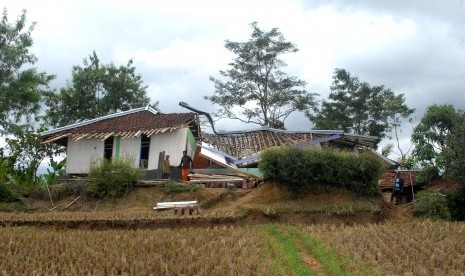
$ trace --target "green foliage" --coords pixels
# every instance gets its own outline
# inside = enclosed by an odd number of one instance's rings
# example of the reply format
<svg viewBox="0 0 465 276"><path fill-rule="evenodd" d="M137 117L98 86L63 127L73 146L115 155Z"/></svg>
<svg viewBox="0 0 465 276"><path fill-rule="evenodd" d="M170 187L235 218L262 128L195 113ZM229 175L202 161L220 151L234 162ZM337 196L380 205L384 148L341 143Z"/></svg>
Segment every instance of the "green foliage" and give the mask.
<svg viewBox="0 0 465 276"><path fill-rule="evenodd" d="M43 94L47 92L49 82L55 77L42 72L38 72L33 66L38 59L29 51L33 44L31 34L35 26L34 22L26 31L26 11L23 11L15 23L8 22L8 14L5 7L0 22L0 127L0 133L14 133L19 126L18 122L25 120L29 122L37 115L41 108L41 102Z"/></svg>
<svg viewBox="0 0 465 276"><path fill-rule="evenodd" d="M461 187L456 191L448 193L447 197L449 212L450 210L451 218L452 220L461 221L465 221L465 187Z"/></svg>
<svg viewBox="0 0 465 276"><path fill-rule="evenodd" d="M426 184L434 180L439 178L439 173L438 168L432 165L428 164L422 168L420 172L416 178L415 182L420 185Z"/></svg>
<svg viewBox="0 0 465 276"><path fill-rule="evenodd" d="M419 192L416 196L416 200L414 204L414 214L417 216L426 218L451 220L451 215L448 208L448 203L446 195L442 194L439 192L428 190Z"/></svg>
<svg viewBox="0 0 465 276"><path fill-rule="evenodd" d="M43 144L41 137L37 132L30 130L23 131L19 131L15 137L11 137L6 139L7 146L0 153L0 158L4 159L4 164L7 168L5 172L12 183L17 186L27 187L31 187L36 185L38 181L37 170L43 160L48 157L53 160L54 156L63 152L63 148L55 144L51 143Z"/></svg>
<svg viewBox="0 0 465 276"><path fill-rule="evenodd" d="M198 190L198 188L196 185L190 184L181 184L169 182L170 183L167 183L163 189L163 192L168 195L171 194L181 193L186 192L194 192Z"/></svg>
<svg viewBox="0 0 465 276"><path fill-rule="evenodd" d="M309 149L293 148L272 148L262 153L259 167L263 174L265 180L274 180L279 181L286 185L294 194L298 194L307 189L311 189L314 185L324 185L347 188L349 190L361 195L374 195L378 193L378 180L382 170L382 165L374 156L367 154L362 154L358 156L343 152L321 151Z"/></svg>
<svg viewBox="0 0 465 276"><path fill-rule="evenodd" d="M225 47L236 55L228 70L220 72L221 76L229 80L225 81L211 77L210 78L216 88L213 96L205 96L204 98L220 106L220 110L214 114L218 117L224 117L275 128L283 129L286 118L294 111L303 111L315 105L314 98L316 94L308 93L304 88L307 82L289 76L280 69L288 64L278 57L285 54L297 52L295 45L285 40L281 32L274 28L267 32L258 28L257 22L250 23L253 30L250 39L246 42L235 42L226 40Z"/></svg>
<svg viewBox="0 0 465 276"><path fill-rule="evenodd" d="M315 114L307 111L306 115L315 124L317 129L335 129L360 135L364 135L377 136L380 140L385 137L387 132L391 130L394 125L400 124L400 118L408 118L414 111L414 109L409 109L405 104L404 94L395 95L393 91L383 86L373 86L365 82L359 81L358 77L351 75L347 70L336 68L333 77L333 83L328 101L323 101L320 108L315 109Z"/></svg>
<svg viewBox="0 0 465 276"><path fill-rule="evenodd" d="M140 176L140 169L133 166L134 162L131 158L122 158L113 162L106 160L101 160L94 165L91 166L89 173L89 178L92 180L93 184L88 191L92 196L99 198L103 198L108 196L113 197L121 196L135 184Z"/></svg>
<svg viewBox="0 0 465 276"><path fill-rule="evenodd" d="M449 134L446 138L446 142L447 146L442 153L446 162L447 166L446 171L446 176L452 179L460 185L465 190L465 126L465 111L457 111L457 118L454 126Z"/></svg>
<svg viewBox="0 0 465 276"><path fill-rule="evenodd" d="M2 156L0 156L0 202L11 202L15 200L15 198L10 192L4 185L4 184L8 182L10 177L8 171L9 173L10 169L6 159Z"/></svg>
<svg viewBox="0 0 465 276"><path fill-rule="evenodd" d="M84 66L75 65L72 69L72 79L65 88L61 89L59 94L52 93L48 94L47 101L49 108L47 111L47 118L52 126L61 126L118 112L149 105L150 99L147 95L146 89L140 75L136 73L136 69L133 65L133 61L129 60L127 65L118 67L113 64L102 64L94 50L93 55L89 55L89 60L84 59ZM150 106L157 109L158 101Z"/></svg>
<svg viewBox="0 0 465 276"><path fill-rule="evenodd" d="M449 146L449 141L448 137L456 126L459 118L459 114L452 105L433 105L428 107L419 124L414 129L411 139L415 146L414 154L419 161L424 165L431 165L437 167L442 174L445 170L446 172L450 160L444 155L445 151Z"/></svg>
<svg viewBox="0 0 465 276"><path fill-rule="evenodd" d="M55 185L59 183L59 176L63 176L65 174L65 170L66 159L64 159L60 161L54 161L51 157L49 165L51 167L51 171L48 167L47 170L47 174L40 176L42 181L47 185Z"/></svg>

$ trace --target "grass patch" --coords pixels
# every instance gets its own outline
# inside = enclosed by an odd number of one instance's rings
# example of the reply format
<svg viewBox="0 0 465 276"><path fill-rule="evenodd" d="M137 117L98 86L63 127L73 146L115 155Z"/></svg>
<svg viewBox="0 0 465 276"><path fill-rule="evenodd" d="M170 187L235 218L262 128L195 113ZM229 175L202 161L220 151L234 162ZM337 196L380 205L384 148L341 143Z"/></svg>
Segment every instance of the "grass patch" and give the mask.
<svg viewBox="0 0 465 276"><path fill-rule="evenodd" d="M278 259L282 259L292 271L296 275L316 275L315 272L305 265L300 255L299 249L294 239L290 236L285 234L286 232L273 225L269 225L264 228L268 233L275 238L276 242L271 248L282 258L275 258L274 266L279 267L280 263L276 263Z"/></svg>
<svg viewBox="0 0 465 276"><path fill-rule="evenodd" d="M326 269L333 275L352 275L352 273L348 272L343 269L341 264L337 256L333 250L325 250L325 249L321 242L310 239L309 236L303 233L292 227L287 227L288 231L294 236L300 239L303 243L306 249L317 258Z"/></svg>

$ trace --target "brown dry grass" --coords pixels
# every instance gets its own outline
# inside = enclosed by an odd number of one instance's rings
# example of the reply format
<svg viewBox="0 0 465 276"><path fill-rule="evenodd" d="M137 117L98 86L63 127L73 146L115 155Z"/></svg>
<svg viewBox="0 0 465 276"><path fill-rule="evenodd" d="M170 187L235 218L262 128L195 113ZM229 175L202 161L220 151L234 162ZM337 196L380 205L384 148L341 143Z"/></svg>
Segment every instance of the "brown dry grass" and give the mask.
<svg viewBox="0 0 465 276"><path fill-rule="evenodd" d="M314 239L318 240L325 246L328 251L333 250L344 263L345 268L358 274L375 275L464 275L465 267L465 245L462 240L465 235L465 223L423 220L415 219L409 222L399 223L390 222L383 224L373 224L350 226L319 225L303 226L301 229Z"/></svg>
<svg viewBox="0 0 465 276"><path fill-rule="evenodd" d="M62 231L23 227L8 228L1 228L2 234L0 241L0 267L3 275L276 275L270 270L273 257L268 247L269 238L266 234L254 228L219 227L207 228L187 228L175 230L158 229L154 230L106 230L102 231L72 230Z"/></svg>

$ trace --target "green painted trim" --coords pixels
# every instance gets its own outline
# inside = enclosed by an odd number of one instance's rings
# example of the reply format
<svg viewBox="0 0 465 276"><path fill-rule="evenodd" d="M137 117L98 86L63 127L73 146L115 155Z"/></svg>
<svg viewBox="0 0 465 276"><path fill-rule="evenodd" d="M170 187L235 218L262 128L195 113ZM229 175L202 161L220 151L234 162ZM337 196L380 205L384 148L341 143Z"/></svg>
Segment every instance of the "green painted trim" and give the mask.
<svg viewBox="0 0 465 276"><path fill-rule="evenodd" d="M116 136L118 137L114 137L116 138L115 147L115 161L118 161L120 157L120 146L121 138L120 136Z"/></svg>
<svg viewBox="0 0 465 276"><path fill-rule="evenodd" d="M192 150L191 154L190 152L192 159L197 147L197 143L193 134L189 128L188 129L187 136L187 140L191 148L191 152Z"/></svg>

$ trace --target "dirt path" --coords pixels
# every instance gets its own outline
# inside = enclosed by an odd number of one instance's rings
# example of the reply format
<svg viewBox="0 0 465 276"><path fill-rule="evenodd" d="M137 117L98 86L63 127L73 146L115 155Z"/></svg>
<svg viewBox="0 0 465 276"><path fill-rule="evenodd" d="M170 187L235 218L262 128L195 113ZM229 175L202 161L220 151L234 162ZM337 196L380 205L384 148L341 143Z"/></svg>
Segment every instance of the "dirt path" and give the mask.
<svg viewBox="0 0 465 276"><path fill-rule="evenodd" d="M382 207L382 211L385 218L387 220L394 222L401 223L410 221L413 217L413 210L411 204L406 204L396 205L386 202L384 202Z"/></svg>

